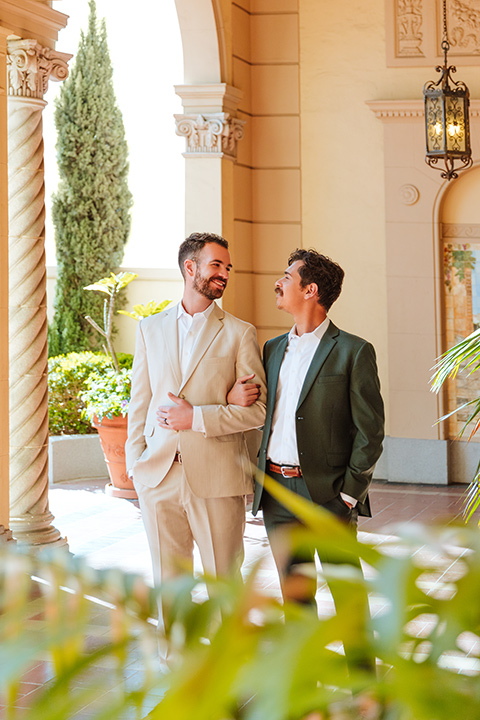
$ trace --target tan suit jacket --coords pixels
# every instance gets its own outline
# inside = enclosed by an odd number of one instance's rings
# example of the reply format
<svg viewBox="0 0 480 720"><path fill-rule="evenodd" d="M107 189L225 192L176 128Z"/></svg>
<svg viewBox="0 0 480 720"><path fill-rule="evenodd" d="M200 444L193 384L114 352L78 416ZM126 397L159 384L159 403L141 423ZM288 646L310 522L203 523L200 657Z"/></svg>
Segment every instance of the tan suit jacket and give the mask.
<svg viewBox="0 0 480 720"><path fill-rule="evenodd" d="M225 497L252 493L252 476L244 431L263 426L264 421L266 392L264 372L254 327L222 310L215 304L202 331L183 378L178 358L177 305L141 321L138 328L132 380L132 392L128 415L128 438L126 446L127 467L133 474L135 482L150 487L158 486L171 467L177 450L181 453L186 477L191 489L196 496L204 498ZM205 433L188 430L177 432L159 427L156 413L159 406L174 404L168 397L168 391L183 398L193 405L202 407ZM255 381L261 384L261 394L259 400L248 408L227 404L226 396L237 378L255 372Z"/></svg>

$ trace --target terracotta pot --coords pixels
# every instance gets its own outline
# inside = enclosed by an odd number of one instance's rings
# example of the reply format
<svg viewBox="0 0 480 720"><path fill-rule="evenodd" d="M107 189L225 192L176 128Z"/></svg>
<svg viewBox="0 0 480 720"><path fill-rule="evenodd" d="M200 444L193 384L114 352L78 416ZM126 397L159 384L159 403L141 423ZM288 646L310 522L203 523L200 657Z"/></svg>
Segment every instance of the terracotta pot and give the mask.
<svg viewBox="0 0 480 720"><path fill-rule="evenodd" d="M105 492L111 496L132 499L136 499L137 497L132 481L128 478L125 459L125 443L127 439L127 417L119 416L112 418L104 418L100 422L95 415L93 421L93 426L97 429L104 454L111 482L105 486Z"/></svg>

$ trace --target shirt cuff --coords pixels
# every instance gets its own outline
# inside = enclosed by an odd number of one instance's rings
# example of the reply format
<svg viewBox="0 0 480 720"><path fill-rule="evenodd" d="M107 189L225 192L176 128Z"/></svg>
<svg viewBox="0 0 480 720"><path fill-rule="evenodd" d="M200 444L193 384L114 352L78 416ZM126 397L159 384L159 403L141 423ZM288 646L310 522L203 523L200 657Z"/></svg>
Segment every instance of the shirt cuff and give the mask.
<svg viewBox="0 0 480 720"><path fill-rule="evenodd" d="M202 410L200 406L194 406L193 409L192 431L198 432L205 433L205 427Z"/></svg>
<svg viewBox="0 0 480 720"><path fill-rule="evenodd" d="M340 495L343 500L348 503L352 505L352 507L355 507L358 501L354 498L340 491Z"/></svg>

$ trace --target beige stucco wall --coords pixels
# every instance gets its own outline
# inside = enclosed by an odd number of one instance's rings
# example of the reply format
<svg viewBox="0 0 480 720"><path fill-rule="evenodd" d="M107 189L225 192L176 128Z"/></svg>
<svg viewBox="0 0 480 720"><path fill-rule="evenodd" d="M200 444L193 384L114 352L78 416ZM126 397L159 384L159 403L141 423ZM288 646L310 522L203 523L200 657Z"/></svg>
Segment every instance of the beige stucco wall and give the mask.
<svg viewBox="0 0 480 720"><path fill-rule="evenodd" d="M404 363L396 366L388 342L388 296L397 305L400 322L404 303L416 304L416 311L422 315L426 312L421 287L415 297L407 298L404 282L396 294L391 269L387 272L385 220L386 192L389 181L384 172L385 152L383 127L366 105L367 101L385 99L421 99L424 82L438 77L433 67L387 67L385 39L387 32L384 1L380 0L349 3L347 14L343 3L318 3L313 0L300 0L300 87L301 109L303 244L315 246L338 260L347 271L344 290L331 315L342 326L370 339L377 349L384 396L390 411L390 382L400 373L404 378L408 370ZM407 422L399 433L405 437L438 437L438 429L432 427L437 415L432 399L428 397L428 363L420 379L424 386L422 395L404 391L400 400L394 387L397 408ZM472 96L480 96L480 80L478 69L462 66L459 60L457 75L469 85ZM423 136L421 132L411 136L410 148L422 159L424 153ZM415 278L415 248L411 247L412 282L424 282ZM421 172L438 182L438 173L426 167ZM413 397L428 405L416 409L410 405ZM430 333L435 333L435 309L430 314ZM423 421L412 429L412 420L418 411ZM415 327L415 308L411 308L410 331ZM422 32L434 34L435 28L424 26ZM432 342L430 361L435 361L435 347ZM410 182L415 173L405 173ZM409 211L403 207L405 221Z"/></svg>

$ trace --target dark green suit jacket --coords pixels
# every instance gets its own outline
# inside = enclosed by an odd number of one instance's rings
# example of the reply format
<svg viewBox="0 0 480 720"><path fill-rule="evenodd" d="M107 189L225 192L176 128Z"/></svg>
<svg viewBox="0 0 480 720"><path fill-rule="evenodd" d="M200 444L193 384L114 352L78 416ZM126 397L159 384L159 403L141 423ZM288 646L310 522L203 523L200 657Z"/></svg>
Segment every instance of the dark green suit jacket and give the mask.
<svg viewBox="0 0 480 720"><path fill-rule="evenodd" d="M374 467L381 453L384 434L384 409L380 389L374 348L371 344L360 338L340 330L331 321L308 368L296 411L296 427L298 454L303 476L313 501L321 505L343 492L358 500L359 515L371 516L368 493ZM264 349L264 363L267 380L267 398L266 419L259 454L259 470L265 471L268 441L270 436L280 368L288 342L288 333L266 342ZM257 481L253 509L255 515L261 505L262 485Z"/></svg>

